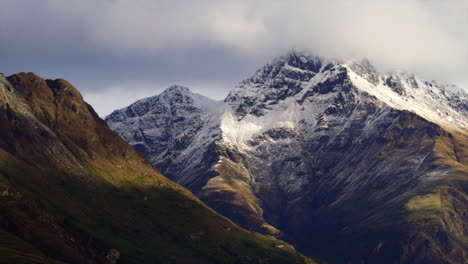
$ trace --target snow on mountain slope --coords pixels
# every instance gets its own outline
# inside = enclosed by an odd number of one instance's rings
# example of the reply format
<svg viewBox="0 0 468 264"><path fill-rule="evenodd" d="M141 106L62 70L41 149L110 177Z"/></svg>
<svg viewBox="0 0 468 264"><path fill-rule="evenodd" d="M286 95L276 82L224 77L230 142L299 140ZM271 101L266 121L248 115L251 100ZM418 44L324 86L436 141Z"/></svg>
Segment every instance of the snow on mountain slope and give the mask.
<svg viewBox="0 0 468 264"><path fill-rule="evenodd" d="M367 60L339 63L315 57L311 60L305 56L301 56L294 61L285 62L283 57L272 62L274 66L268 65L259 71L249 80L244 81L229 94L225 101L231 106L223 116L221 123L223 138L226 142L239 146L246 147L244 143L256 135L275 127L283 127L292 129L298 126L300 120L315 120L324 127L329 120L319 120L317 115L329 106L326 101L333 94L323 94L315 95L314 100L323 102L305 106L303 102L309 93L313 92L313 88L331 78L340 78L334 70L346 71L352 83L357 89L375 97L378 101L396 109L410 111L430 121L448 128L464 131L468 130L468 94L461 89L426 81L407 73L402 73L391 75L379 74ZM298 61L303 64L303 69L293 66Z"/></svg>
<svg viewBox="0 0 468 264"><path fill-rule="evenodd" d="M405 241L389 236L385 242L372 240L384 235L382 225L390 223L394 233L403 232L404 239L410 234L417 238L415 243L423 243L424 236L407 229L406 220L443 212L422 212L410 203L429 193L444 193L443 189L433 189L466 169L465 144L467 132L468 104L466 92L449 86L423 80L408 73L388 74L378 73L367 60L340 61L298 53L293 53L276 59L256 72L252 77L239 83L229 94L223 102L205 111L186 103L163 108L166 101L150 101L139 116L127 117L124 113L135 111L132 106L118 111L105 121L135 147L143 149L157 168L177 182L187 187L213 208L246 228L278 236L282 235L304 251L336 260L361 262L360 256L368 254L370 263L385 263L397 257L414 260L415 254ZM346 232L354 231L357 238L368 231L361 231L369 225L376 229L368 234L372 239L362 238L363 243L347 248ZM309 238L318 235L337 237L318 245ZM425 261L436 251L441 241L436 241L422 257ZM343 256L333 255L332 244L343 243ZM459 229L456 233L445 231L452 241L464 241ZM172 112L183 112L184 122L176 122ZM455 243L449 248L468 254L467 250ZM443 218L446 222L458 226L459 222ZM376 251L371 251L380 243L387 245ZM438 260L448 261L449 257L437 256ZM407 252L405 256L399 255L398 250ZM457 204L456 216L462 211ZM416 230L425 229L417 225ZM361 252L365 248L372 252Z"/></svg>
<svg viewBox="0 0 468 264"><path fill-rule="evenodd" d="M180 135L186 133L189 128L198 127L203 120L201 115L215 111L222 103L198 94L192 93L188 88L174 85L170 87L159 95L143 99L138 101L126 108L115 111L105 118L111 129L117 132L128 142L136 148L150 157L151 160L160 159L170 147L176 147L180 140Z"/></svg>
<svg viewBox="0 0 468 264"><path fill-rule="evenodd" d="M356 87L366 92L384 102L394 108L413 112L435 123L451 128L456 128L465 132L468 128L468 94L464 91L456 86L439 84L434 81L428 82L413 75L408 73L401 73L390 75L379 75L373 67L366 60L361 62L352 62L345 64L351 80Z"/></svg>

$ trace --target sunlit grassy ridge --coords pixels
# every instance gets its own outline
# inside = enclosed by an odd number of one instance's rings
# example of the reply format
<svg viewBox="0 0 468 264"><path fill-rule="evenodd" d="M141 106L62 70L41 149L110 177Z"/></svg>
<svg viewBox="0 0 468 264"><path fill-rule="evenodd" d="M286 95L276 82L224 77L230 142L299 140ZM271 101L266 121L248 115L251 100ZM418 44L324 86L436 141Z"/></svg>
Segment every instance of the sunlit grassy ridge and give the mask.
<svg viewBox="0 0 468 264"><path fill-rule="evenodd" d="M192 193L164 177L141 155L113 133L84 101L78 91L65 80L45 80L33 74L19 74L0 81L0 173L1 191L19 195L6 195L0 207L3 213L0 219L1 230L32 246L36 253L21 257L12 253L4 258L19 258L26 264L30 255L76 263L140 263L309 263L313 262L298 253L288 244L272 237L262 235L240 228L199 201ZM14 252L15 248L3 248L4 250Z"/></svg>

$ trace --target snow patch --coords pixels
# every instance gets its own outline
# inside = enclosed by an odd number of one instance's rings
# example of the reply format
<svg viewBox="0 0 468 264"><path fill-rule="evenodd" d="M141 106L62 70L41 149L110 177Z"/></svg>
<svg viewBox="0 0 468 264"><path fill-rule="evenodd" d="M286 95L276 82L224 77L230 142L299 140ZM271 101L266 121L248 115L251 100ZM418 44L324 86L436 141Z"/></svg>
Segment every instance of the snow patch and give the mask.
<svg viewBox="0 0 468 264"><path fill-rule="evenodd" d="M349 65L344 65L347 69L351 81L355 87L377 98L386 104L393 108L410 111L432 122L448 127L464 130L468 129L468 120L467 116L451 107L449 98L454 95L454 92L444 89L444 86L433 83L429 83L423 80L403 72L393 76L382 75L378 84L374 85L352 70ZM393 77L401 81L404 90L404 94L398 94L385 84L384 79L389 77ZM460 91L459 95L465 100L464 94ZM410 80L414 80L413 84Z"/></svg>

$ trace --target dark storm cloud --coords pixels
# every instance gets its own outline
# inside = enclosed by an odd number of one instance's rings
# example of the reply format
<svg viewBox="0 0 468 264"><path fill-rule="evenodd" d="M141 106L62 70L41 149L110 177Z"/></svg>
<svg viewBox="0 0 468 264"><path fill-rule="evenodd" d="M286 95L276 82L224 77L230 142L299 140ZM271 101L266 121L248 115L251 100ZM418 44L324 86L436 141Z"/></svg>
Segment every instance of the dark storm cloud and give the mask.
<svg viewBox="0 0 468 264"><path fill-rule="evenodd" d="M467 87L468 5L465 0L404 0L380 1L376 0L280 1L181 0L177 1L157 0L3 0L0 12L0 71L9 74L22 71L33 71L49 78L63 77L72 81L101 114L107 114L113 109L124 106L137 98L158 93L168 85L178 83L213 97L220 99L239 81L273 58L292 49L308 51L317 54L341 57L366 56L384 70L402 69L416 72L425 78L451 82Z"/></svg>

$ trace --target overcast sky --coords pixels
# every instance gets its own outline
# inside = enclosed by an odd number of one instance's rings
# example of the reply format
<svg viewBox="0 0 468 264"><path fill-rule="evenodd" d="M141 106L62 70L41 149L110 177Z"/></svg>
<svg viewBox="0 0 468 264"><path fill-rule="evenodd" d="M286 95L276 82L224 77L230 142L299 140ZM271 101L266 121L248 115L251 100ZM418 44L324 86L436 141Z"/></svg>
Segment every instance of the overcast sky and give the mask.
<svg viewBox="0 0 468 264"><path fill-rule="evenodd" d="M303 51L320 55L344 58L351 57L367 57L379 68L386 71L397 69L411 71L427 79L453 83L468 89L468 0L462 0L295 0L235 0L2 0L0 11L0 72L7 74L33 71L46 78L63 78L72 82L101 116L105 115L138 99L159 93L171 84L183 85L215 99L223 99L231 88L269 61L292 50Z"/></svg>

